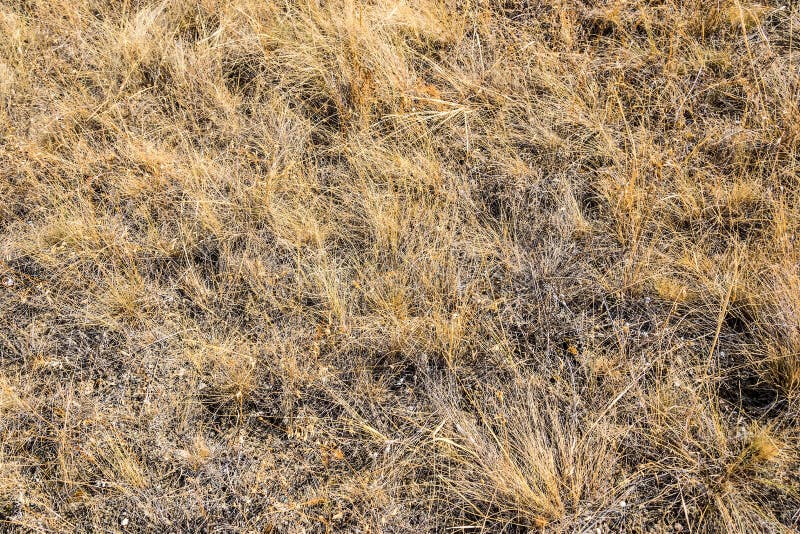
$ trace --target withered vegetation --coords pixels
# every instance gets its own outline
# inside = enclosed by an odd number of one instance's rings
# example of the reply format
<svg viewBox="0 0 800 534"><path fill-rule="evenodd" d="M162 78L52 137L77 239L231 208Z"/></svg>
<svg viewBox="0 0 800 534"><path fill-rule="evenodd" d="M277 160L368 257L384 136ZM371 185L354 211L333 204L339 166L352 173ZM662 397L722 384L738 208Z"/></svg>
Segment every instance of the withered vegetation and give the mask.
<svg viewBox="0 0 800 534"><path fill-rule="evenodd" d="M0 0L0 530L15 532L628 532L792 532L800 528L800 36L800 8L796 2L736 0Z"/></svg>

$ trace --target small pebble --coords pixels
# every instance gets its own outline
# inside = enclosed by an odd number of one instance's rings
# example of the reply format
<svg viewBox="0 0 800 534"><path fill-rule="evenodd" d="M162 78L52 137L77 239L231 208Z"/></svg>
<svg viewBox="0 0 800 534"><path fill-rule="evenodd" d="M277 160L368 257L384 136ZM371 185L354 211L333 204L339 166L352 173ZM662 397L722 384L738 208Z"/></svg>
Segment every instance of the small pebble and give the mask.
<svg viewBox="0 0 800 534"><path fill-rule="evenodd" d="M6 287L13 287L15 283L12 277L8 276L5 276L3 280L3 285Z"/></svg>
<svg viewBox="0 0 800 534"><path fill-rule="evenodd" d="M127 517L122 519L120 524L121 524L122 528L123 527L127 526L129 522L129 520Z"/></svg>

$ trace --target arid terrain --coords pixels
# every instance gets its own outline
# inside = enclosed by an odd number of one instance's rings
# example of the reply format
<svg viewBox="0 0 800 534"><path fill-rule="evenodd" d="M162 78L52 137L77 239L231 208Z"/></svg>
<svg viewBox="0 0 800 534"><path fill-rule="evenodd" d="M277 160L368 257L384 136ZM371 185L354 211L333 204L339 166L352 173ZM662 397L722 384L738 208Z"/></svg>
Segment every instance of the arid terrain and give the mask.
<svg viewBox="0 0 800 534"><path fill-rule="evenodd" d="M0 532L269 533L580 532L791 533L800 530L800 22L798 2L732 0L0 0Z"/></svg>

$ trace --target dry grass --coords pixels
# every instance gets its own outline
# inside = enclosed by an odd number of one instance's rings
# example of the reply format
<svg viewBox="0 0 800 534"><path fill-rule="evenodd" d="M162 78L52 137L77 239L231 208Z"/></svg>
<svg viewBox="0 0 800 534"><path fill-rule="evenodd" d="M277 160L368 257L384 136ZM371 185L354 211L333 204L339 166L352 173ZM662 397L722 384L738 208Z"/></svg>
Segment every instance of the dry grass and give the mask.
<svg viewBox="0 0 800 534"><path fill-rule="evenodd" d="M800 11L794 2L713 1L265 0L0 0L0 530L26 532L377 532L468 531L791 532L800 529L800 97Z"/></svg>

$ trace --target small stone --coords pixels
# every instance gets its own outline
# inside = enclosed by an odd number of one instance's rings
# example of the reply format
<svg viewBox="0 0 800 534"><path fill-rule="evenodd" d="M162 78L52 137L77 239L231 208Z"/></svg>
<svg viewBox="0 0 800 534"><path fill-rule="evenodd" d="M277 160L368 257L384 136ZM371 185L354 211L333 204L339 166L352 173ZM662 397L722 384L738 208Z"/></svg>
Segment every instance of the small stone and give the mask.
<svg viewBox="0 0 800 534"><path fill-rule="evenodd" d="M128 525L129 521L130 520L126 517L122 519L120 523L122 527L126 527Z"/></svg>
<svg viewBox="0 0 800 534"><path fill-rule="evenodd" d="M13 287L15 284L14 280L11 276L7 276L3 278L3 285L6 287Z"/></svg>
<svg viewBox="0 0 800 534"><path fill-rule="evenodd" d="M682 531L684 527L683 526L680 522L676 522L673 526L673 528L676 532L680 532Z"/></svg>

